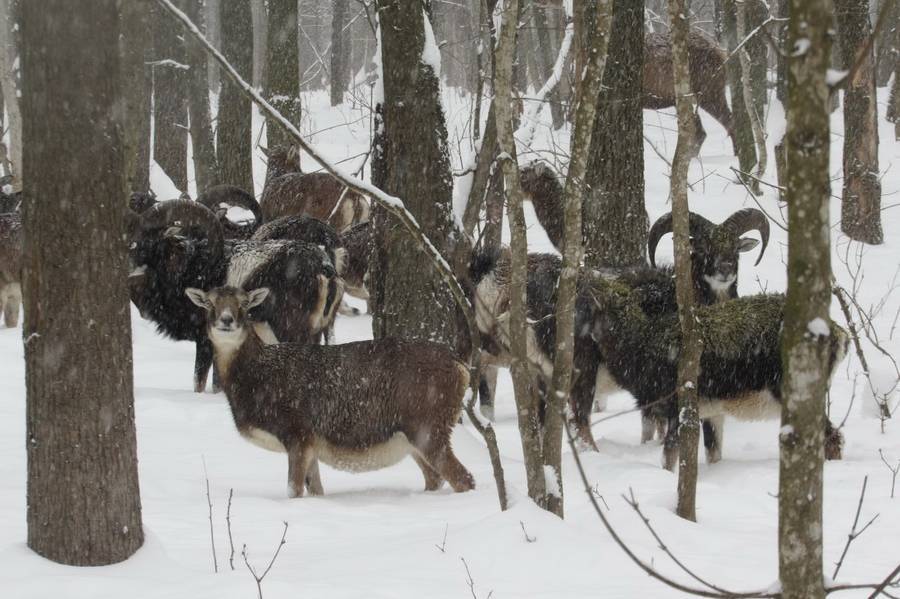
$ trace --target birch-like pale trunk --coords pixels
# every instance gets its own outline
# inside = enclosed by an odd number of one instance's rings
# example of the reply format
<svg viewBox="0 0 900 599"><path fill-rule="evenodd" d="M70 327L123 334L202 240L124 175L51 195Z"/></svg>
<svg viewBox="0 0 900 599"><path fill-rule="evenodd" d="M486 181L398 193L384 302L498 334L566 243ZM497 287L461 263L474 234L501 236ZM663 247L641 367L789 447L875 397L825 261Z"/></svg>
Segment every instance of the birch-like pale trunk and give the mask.
<svg viewBox="0 0 900 599"><path fill-rule="evenodd" d="M214 184L220 183L214 141L208 89L207 56L201 44L194 40L186 40L185 45L190 68L187 77L189 122L197 197ZM184 4L186 14L199 24L203 22L202 0L185 0Z"/></svg>
<svg viewBox="0 0 900 599"><path fill-rule="evenodd" d="M830 341L828 337L816 334L822 327L816 326L811 333L811 323L829 323L830 288L829 165L829 92L826 76L831 57L831 30L833 26L833 8L831 0L791 0L788 45L788 90L786 146L788 215L788 284L782 336L782 356L784 376L782 383L782 426L780 435L779 512L779 569L783 599L807 599L824 597L822 530L825 399Z"/></svg>
<svg viewBox="0 0 900 599"><path fill-rule="evenodd" d="M878 160L878 132L874 50L866 45L873 33L869 18L869 0L835 0L837 28L842 61L846 69L858 61L861 52L865 52L860 67L846 84L844 98L843 190L842 194L841 231L852 239L870 244L882 244L884 239L881 217L881 187Z"/></svg>
<svg viewBox="0 0 900 599"><path fill-rule="evenodd" d="M264 89L267 84L267 56L268 34L268 23L265 0L251 0L252 38L252 84L258 89Z"/></svg>
<svg viewBox="0 0 900 599"><path fill-rule="evenodd" d="M523 195L521 191L513 130L513 59L515 55L516 37L519 9L519 1L510 1L504 7L496 52L494 77L495 93L492 107L495 111L497 136L504 176L509 224L511 236L510 243L511 259L509 288L510 306L509 330L512 359L510 369L512 375L519 427L525 464L528 494L539 506L546 507L546 486L541 457L542 450L537 398L527 355L526 287L527 265L527 245L523 206Z"/></svg>
<svg viewBox="0 0 900 599"><path fill-rule="evenodd" d="M592 30L588 36L587 61L576 102L573 134L570 149L570 164L565 184L564 201L564 247L562 259L562 269L558 284L556 314L556 346L551 391L546 398L548 404L545 416L542 454L544 467L552 470L559 493L547 495L547 509L560 517L564 516L563 486L561 472L562 429L564 422L564 410L570 393L573 370L575 301L577 293L577 281L583 250L581 221L583 185L595 122L597 105L607 54L613 0L598 0Z"/></svg>
<svg viewBox="0 0 900 599"><path fill-rule="evenodd" d="M689 212L687 188L687 176L691 158L695 153L694 147L695 133L694 128L695 100L691 90L688 45L689 28L688 11L684 0L669 0L668 9L672 46L674 85L678 126L678 137L670 181L676 278L676 292L681 333L681 345L678 370L677 422L670 421L669 426L678 426L678 501L676 511L679 516L692 521L696 520L697 455L699 435L699 417L697 392L702 346L696 325L694 293L692 283ZM666 468L674 469L676 448L666 445L665 450Z"/></svg>
<svg viewBox="0 0 900 599"><path fill-rule="evenodd" d="M19 105L14 64L17 54L13 31L14 22L11 8L12 0L0 0L0 85L8 117L7 122L10 132L10 146L8 150L8 156L12 166L13 182L12 180L13 191L22 191L22 119Z"/></svg>

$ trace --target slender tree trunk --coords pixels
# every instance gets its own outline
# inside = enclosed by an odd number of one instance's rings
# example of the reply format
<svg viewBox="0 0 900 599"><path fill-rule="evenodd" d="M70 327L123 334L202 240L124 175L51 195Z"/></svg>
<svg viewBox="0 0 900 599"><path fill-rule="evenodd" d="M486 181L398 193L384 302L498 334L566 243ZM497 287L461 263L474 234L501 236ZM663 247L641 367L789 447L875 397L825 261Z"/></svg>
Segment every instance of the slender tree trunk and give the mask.
<svg viewBox="0 0 900 599"><path fill-rule="evenodd" d="M206 66L207 60L205 51L197 42L187 41L186 46L190 69L188 73L188 101L190 130L196 188L198 196L213 185L219 183L218 170L211 120ZM187 15L201 28L203 23L202 0L184 0Z"/></svg>
<svg viewBox="0 0 900 599"><path fill-rule="evenodd" d="M376 5L380 27L383 100L376 106L376 133L372 163L373 183L387 192L405 199L407 208L443 256L454 256L456 234L452 209L452 181L445 120L439 94L439 74L434 64L425 64L422 59L430 23L427 16L428 6L425 1L378 0ZM421 257L420 250L400 225L379 207L374 212L375 248L371 278L373 285L373 331L376 338L390 336L409 337L444 342L467 356L469 348L462 348L457 306L435 271Z"/></svg>
<svg viewBox="0 0 900 599"><path fill-rule="evenodd" d="M253 191L251 132L251 103L232 82L222 79L216 127L218 156L221 180L251 192ZM249 77L252 73L252 17L249 4L244 0L221 0L222 53L242 76Z"/></svg>
<svg viewBox="0 0 900 599"><path fill-rule="evenodd" d="M212 45L217 49L221 50L221 34L222 30L221 23L221 0L204 0L204 10L207 26L207 36ZM207 63L209 88L212 93L220 94L220 83L218 65L212 60L208 60Z"/></svg>
<svg viewBox="0 0 900 599"><path fill-rule="evenodd" d="M513 132L514 105L513 86L513 61L516 54L516 33L519 17L520 2L511 1L505 4L501 19L498 44L495 53L495 100L492 105L496 112L496 123L498 144L504 158L502 162L511 239L510 243L511 263L509 289L510 306L509 330L512 359L511 367L520 435L525 463L528 496L540 506L547 508L546 483L542 462L542 449L536 395L527 354L526 288L527 262L527 245L522 198Z"/></svg>
<svg viewBox="0 0 900 599"><path fill-rule="evenodd" d="M153 22L153 89L154 129L153 158L165 174L169 176L177 189L187 192L187 142L188 126L187 99L188 71L185 47L178 30L171 25L159 9L155 8Z"/></svg>
<svg viewBox="0 0 900 599"><path fill-rule="evenodd" d="M874 53L870 47L853 79L846 84L844 99L844 121L845 125L843 155L844 182L842 195L841 230L852 239L870 244L880 244L884 241L881 220L881 189L878 161L878 133L876 89L874 77ZM868 0L835 0L836 18L843 63L847 69L852 66L872 34L868 13L869 5Z"/></svg>
<svg viewBox="0 0 900 599"><path fill-rule="evenodd" d="M900 60L900 44L897 43L898 29L900 29L900 5L895 4L891 15L887 17L888 26L882 28L876 43L877 60L876 77L876 86L881 87L886 87ZM887 0L879 0L878 5L878 11L885 4Z"/></svg>
<svg viewBox="0 0 900 599"><path fill-rule="evenodd" d="M726 65L726 71L729 89L737 156L741 172L751 173L757 161L753 131L747 104L745 100L742 70L740 60L732 59ZM736 12L736 0L721 0L719 8L719 29L720 39L729 54L733 53L738 43ZM758 183L748 180L749 185L758 193Z"/></svg>
<svg viewBox="0 0 900 599"><path fill-rule="evenodd" d="M775 53L777 62L776 71L776 97L786 109L787 103L787 98L786 85L787 77L786 73L787 65L787 53L785 50L786 47L787 27L778 27L778 34L775 38L779 51ZM777 0L777 18L788 19L788 8L790 4L790 0Z"/></svg>
<svg viewBox="0 0 900 599"><path fill-rule="evenodd" d="M349 0L334 0L333 6L331 46L331 103L333 107L343 103L343 96L347 89L349 77L349 67L346 50L350 43L350 32L344 30L349 18Z"/></svg>
<svg viewBox="0 0 900 599"><path fill-rule="evenodd" d="M548 13L550 9L546 1L535 1L532 5L533 24L537 40L540 65L539 87L550 78L562 40L556 37L557 31L552 27L552 23ZM546 100L549 104L554 129L558 129L564 125L565 111L561 101L560 88L558 84L547 96Z"/></svg>
<svg viewBox="0 0 900 599"><path fill-rule="evenodd" d="M894 123L895 127L895 140L900 141L900 57L898 57L895 63L893 82L887 112L887 120ZM895 26L896 42L896 47L900 50L900 25Z"/></svg>
<svg viewBox="0 0 900 599"><path fill-rule="evenodd" d="M252 63L252 85L258 89L267 88L267 63L268 29L266 6L266 0L251 0L252 30L253 40Z"/></svg>
<svg viewBox="0 0 900 599"><path fill-rule="evenodd" d="M297 0L268 0L267 97L268 101L292 123L299 126L300 120L299 74L298 50ZM270 148L287 143L287 138L277 125L270 122L267 126L267 138Z"/></svg>
<svg viewBox="0 0 900 599"><path fill-rule="evenodd" d="M84 566L105 565L126 560L143 544L137 467L132 386L132 358L127 281L127 248L120 234L126 203L109 199L122 197L126 188L120 115L121 87L119 49L120 27L116 0L74 4L67 0L48 0L21 4L23 92L24 194L39 201L25 201L23 211L25 239L23 281L25 316L23 331L26 364L27 488L28 547L56 563ZM90 184L85 184L85 173L90 173Z"/></svg>
<svg viewBox="0 0 900 599"><path fill-rule="evenodd" d="M829 321L830 290L829 165L829 118L826 73L830 62L833 9L830 0L791 0L788 48L805 47L805 52L795 52L789 57L787 131L786 135L788 216L788 285L782 336L782 356L784 375L782 386L782 426L780 436L779 512L779 570L783 599L824 598L822 562L822 527L825 400L830 344L829 336L810 333Z"/></svg>
<svg viewBox="0 0 900 599"><path fill-rule="evenodd" d="M596 6L587 52L588 59L575 109L574 128L570 152L570 163L565 184L564 233L564 245L562 269L558 286L556 313L556 349L552 382L545 419L542 456L545 469L550 468L555 475L558 493L547 493L547 509L562 517L564 513L561 461L563 414L570 392L573 372L575 303L577 292L577 283L582 255L582 208L583 186L596 116L597 103L607 55L608 41L610 36L612 0L600 0Z"/></svg>
<svg viewBox="0 0 900 599"><path fill-rule="evenodd" d="M751 92L754 110L760 120L764 119L767 102L768 43L764 35L759 33L748 41L745 45L748 56ZM759 0L737 0L744 4L745 22L743 36L739 32L738 36L741 40L762 24L769 15L769 6L767 1Z"/></svg>
<svg viewBox="0 0 900 599"><path fill-rule="evenodd" d="M149 62L152 54L151 22L152 4L146 0L120 3L120 8L122 35L120 40L122 89L125 106L123 138L127 191L147 191L151 188L149 183L151 94L152 93Z"/></svg>
<svg viewBox="0 0 900 599"><path fill-rule="evenodd" d="M761 74L755 72L760 60L759 56L754 57L748 43L739 53L740 70L742 79L741 84L741 90L743 94L744 105L750 108L749 115L752 136L754 141L757 160L755 176L760 180L766 171L768 158L766 144L766 137L763 123L765 104L765 49L763 49L762 58L763 69ZM751 0L735 0L737 40L744 40L750 31L748 24L752 22L749 15L758 7L747 4ZM754 180L754 188L758 190L759 184ZM763 81L754 80L754 75ZM762 93L757 92L761 87Z"/></svg>
<svg viewBox="0 0 900 599"><path fill-rule="evenodd" d="M613 19L608 56L599 103L601 108L597 114L585 183L587 187L583 208L584 217L586 264L591 267L626 267L645 263L648 220L644 204L644 156L642 96L642 77L644 48L643 5L632 0L615 0L613 4Z"/></svg>
<svg viewBox="0 0 900 599"><path fill-rule="evenodd" d="M12 166L12 172L14 176L12 184L14 191L21 191L22 187L23 166L22 159L22 118L19 105L17 90L17 70L14 65L18 52L16 45L14 29L14 18L17 0L0 0L0 89L2 93L8 116L7 123L10 133L10 146L8 150L8 156Z"/></svg>
<svg viewBox="0 0 900 599"><path fill-rule="evenodd" d="M691 157L695 155L695 109L690 76L688 41L690 26L685 0L668 0L668 10L672 48L675 97L678 120L678 139L672 166L670 193L672 208L676 275L675 279L681 335L681 350L679 355L677 413L674 422L670 419L669 426L677 426L679 443L678 452L678 501L676 511L679 516L696 522L696 495L699 428L699 416L697 392L702 346L696 325L695 308L691 269L690 226L687 186L687 178ZM666 462L672 462L674 448L666 446Z"/></svg>

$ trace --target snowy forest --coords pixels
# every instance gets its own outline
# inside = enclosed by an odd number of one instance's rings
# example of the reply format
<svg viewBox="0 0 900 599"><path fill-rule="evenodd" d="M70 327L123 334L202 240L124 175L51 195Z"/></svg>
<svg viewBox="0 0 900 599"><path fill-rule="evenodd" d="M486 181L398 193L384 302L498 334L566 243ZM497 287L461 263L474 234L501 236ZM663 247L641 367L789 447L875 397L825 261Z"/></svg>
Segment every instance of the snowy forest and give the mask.
<svg viewBox="0 0 900 599"><path fill-rule="evenodd" d="M787 599L900 598L900 0L0 0L0 479L0 594L5 598L495 598L682 597Z"/></svg>

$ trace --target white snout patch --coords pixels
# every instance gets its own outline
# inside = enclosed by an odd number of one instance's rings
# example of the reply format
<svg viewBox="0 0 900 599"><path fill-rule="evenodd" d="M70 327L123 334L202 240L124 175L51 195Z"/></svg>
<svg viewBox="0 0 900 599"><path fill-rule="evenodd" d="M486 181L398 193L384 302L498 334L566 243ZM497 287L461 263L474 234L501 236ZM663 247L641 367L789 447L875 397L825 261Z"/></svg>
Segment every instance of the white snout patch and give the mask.
<svg viewBox="0 0 900 599"><path fill-rule="evenodd" d="M477 285L475 295L475 309L476 323L479 329L482 334L490 334L493 330L496 319L502 310L500 304L502 299L500 288L496 280L495 274L492 272L484 277Z"/></svg>
<svg viewBox="0 0 900 599"><path fill-rule="evenodd" d="M729 289L736 279L736 275L732 275L726 278L722 278L715 276L704 275L704 279L720 301L728 298L728 293Z"/></svg>
<svg viewBox="0 0 900 599"><path fill-rule="evenodd" d="M316 456L320 461L335 469L354 473L374 471L394 465L415 451L404 433L397 432L388 441L363 449L349 449L332 444L322 438L318 438L314 445Z"/></svg>

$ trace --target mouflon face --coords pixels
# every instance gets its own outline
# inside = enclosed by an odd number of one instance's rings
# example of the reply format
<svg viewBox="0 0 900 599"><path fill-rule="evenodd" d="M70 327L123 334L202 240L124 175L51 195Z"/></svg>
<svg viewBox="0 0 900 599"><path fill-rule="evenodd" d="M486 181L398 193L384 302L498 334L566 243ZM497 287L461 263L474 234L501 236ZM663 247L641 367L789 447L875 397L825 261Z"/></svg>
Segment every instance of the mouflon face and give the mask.
<svg viewBox="0 0 900 599"><path fill-rule="evenodd" d="M248 320L247 315L250 309L262 303L269 294L269 288L260 288L249 292L233 287L220 287L207 292L193 288L186 289L186 294L193 303L207 311L207 324L211 338L224 338L241 335Z"/></svg>

